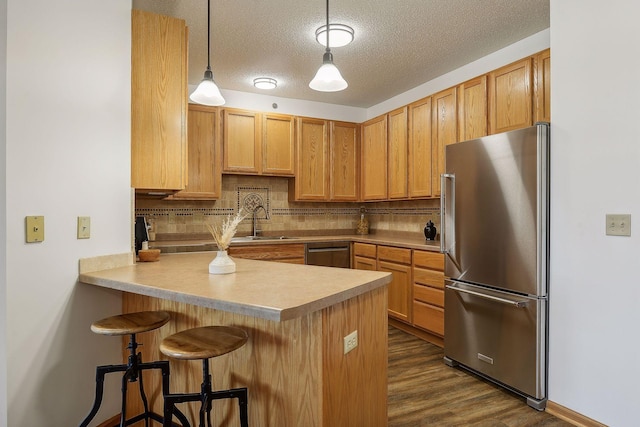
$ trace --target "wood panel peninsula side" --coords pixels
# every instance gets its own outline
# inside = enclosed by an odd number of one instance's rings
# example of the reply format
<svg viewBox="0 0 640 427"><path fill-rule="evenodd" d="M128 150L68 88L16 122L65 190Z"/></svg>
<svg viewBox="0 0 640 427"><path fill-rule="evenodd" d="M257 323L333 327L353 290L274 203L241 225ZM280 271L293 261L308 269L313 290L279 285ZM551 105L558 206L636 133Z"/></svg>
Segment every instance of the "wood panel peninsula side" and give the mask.
<svg viewBox="0 0 640 427"><path fill-rule="evenodd" d="M145 310L168 310L173 319L160 329L139 335L144 361L167 359L158 350L159 343L166 336L188 328L210 325L232 325L247 329L249 342L237 351L210 360L214 389L247 387L249 391L249 422L251 426L387 426L387 286L391 279L390 273L236 259L237 272L229 275L209 275L208 264L216 255L212 252L161 255L159 262L138 264L92 272L81 272L79 282L123 291L123 313ZM171 392L199 392L202 374L200 361L171 361ZM213 407L213 418L225 425L239 425L236 401L217 401ZM151 372L143 378L151 404L161 414L160 374ZM344 355L343 337L358 330L358 347ZM191 420L197 420L197 405L182 408ZM129 394L132 415L141 405L133 392Z"/></svg>

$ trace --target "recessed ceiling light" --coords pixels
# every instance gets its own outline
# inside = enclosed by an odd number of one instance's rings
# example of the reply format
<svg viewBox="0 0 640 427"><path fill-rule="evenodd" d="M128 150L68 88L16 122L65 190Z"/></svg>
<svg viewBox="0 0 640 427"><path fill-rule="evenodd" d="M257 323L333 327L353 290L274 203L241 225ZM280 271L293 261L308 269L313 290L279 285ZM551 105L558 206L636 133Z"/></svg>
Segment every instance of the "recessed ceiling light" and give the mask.
<svg viewBox="0 0 640 427"><path fill-rule="evenodd" d="M352 42L354 38L354 30L349 26L342 24L329 24L330 32L330 40L331 48L344 46ZM316 30L316 41L326 47L327 32L326 30L327 26L323 25Z"/></svg>
<svg viewBox="0 0 640 427"><path fill-rule="evenodd" d="M253 83L256 88L269 90L277 87L277 82L275 79L267 77L261 77L253 80Z"/></svg>

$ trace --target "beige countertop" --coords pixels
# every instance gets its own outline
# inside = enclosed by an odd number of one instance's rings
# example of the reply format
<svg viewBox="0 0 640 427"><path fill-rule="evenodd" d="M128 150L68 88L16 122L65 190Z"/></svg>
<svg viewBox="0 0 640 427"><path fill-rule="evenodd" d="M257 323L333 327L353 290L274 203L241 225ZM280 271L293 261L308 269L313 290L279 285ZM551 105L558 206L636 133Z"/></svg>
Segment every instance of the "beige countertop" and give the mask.
<svg viewBox="0 0 640 427"><path fill-rule="evenodd" d="M208 265L216 255L211 252L197 252L193 253L163 254L158 262L143 263L79 274L79 281L83 283L231 312L276 321L292 319L334 305L388 284L391 280L391 273L301 265L242 259L235 259L237 272L225 275L211 275L208 271Z"/></svg>
<svg viewBox="0 0 640 427"><path fill-rule="evenodd" d="M246 241L236 241L231 245L251 245L305 243L331 241L345 241L378 244L430 251L440 252L440 241L428 241L419 233L414 233L381 231L365 235L347 234L310 235L302 233L295 234L291 232L284 231L272 233L272 238L264 238L264 240ZM166 252L217 251L212 238L207 237L207 235L194 235L190 237L186 235L177 235L175 239L171 239L171 235L165 235L163 239L150 242L150 248L156 248ZM280 236L287 236L287 239L279 239Z"/></svg>

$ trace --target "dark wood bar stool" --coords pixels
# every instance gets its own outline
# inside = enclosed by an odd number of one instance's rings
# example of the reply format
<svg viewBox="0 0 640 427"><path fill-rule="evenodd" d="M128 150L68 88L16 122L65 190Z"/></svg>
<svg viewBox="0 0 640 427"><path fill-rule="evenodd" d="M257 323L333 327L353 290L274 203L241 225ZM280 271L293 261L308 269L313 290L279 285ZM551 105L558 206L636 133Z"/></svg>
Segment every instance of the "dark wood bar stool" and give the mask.
<svg viewBox="0 0 640 427"><path fill-rule="evenodd" d="M200 401L201 405L199 416L199 427L205 427L205 415L206 413L207 426L211 427L212 400L238 398L240 413L240 423L242 427L248 427L248 399L247 388L240 388L218 391L212 391L211 376L209 372L209 359L231 352L241 347L247 342L248 338L247 332L238 327L222 326L209 326L190 329L168 336L161 342L160 347L161 352L170 357L185 360L202 360L203 380L200 393L164 394L164 427L170 427L176 403Z"/></svg>
<svg viewBox="0 0 640 427"><path fill-rule="evenodd" d="M115 424L122 427L130 425L142 420L145 420L145 427L149 427L149 421L154 420L160 423L164 423L164 417L149 410L147 398L144 390L142 372L143 370L158 369L162 372L162 384L163 394L169 392L169 361L142 362L141 352L136 354L137 347L136 334L153 330L162 327L170 320L170 314L164 311L145 311L112 316L96 321L91 326L91 330L97 334L115 336L130 335L130 341L127 348L130 352L127 364L111 365L104 365L96 367L96 388L94 404L90 412L80 425L80 427L86 427L97 413L102 401L105 374L115 372L124 372L122 379L122 400L120 424ZM126 407L127 383L139 381L139 389L144 408L144 412L127 420ZM186 417L180 412L176 412L176 416L182 423L187 422Z"/></svg>

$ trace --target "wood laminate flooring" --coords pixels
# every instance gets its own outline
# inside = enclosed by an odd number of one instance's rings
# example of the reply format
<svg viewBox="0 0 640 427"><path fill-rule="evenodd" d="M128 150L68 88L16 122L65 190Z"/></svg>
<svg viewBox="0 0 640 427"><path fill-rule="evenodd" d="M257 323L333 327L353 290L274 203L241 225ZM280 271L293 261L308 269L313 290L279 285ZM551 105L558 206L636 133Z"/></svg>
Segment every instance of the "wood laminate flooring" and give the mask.
<svg viewBox="0 0 640 427"><path fill-rule="evenodd" d="M443 362L443 349L390 326L389 331L389 344L388 427L452 426L513 427L531 426L562 427L572 425L543 411L539 412L527 406L523 398L461 369L448 367Z"/></svg>

